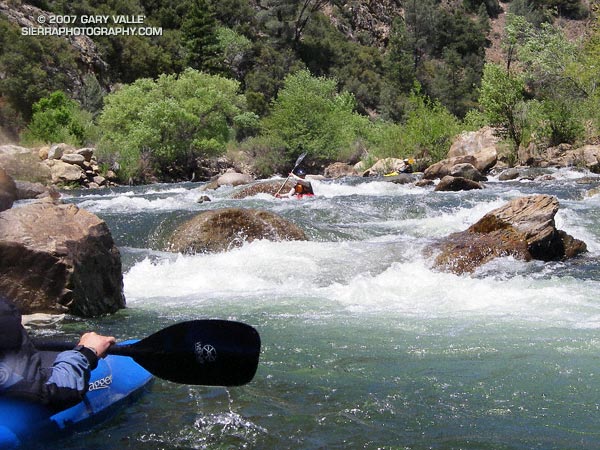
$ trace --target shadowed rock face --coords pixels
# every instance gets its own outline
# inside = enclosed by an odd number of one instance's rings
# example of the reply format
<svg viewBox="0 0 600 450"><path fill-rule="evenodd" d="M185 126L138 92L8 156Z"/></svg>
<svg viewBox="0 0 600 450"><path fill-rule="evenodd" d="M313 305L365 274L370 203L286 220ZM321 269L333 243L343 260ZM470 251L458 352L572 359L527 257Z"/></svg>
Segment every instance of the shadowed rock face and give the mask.
<svg viewBox="0 0 600 450"><path fill-rule="evenodd" d="M467 190L482 189L483 187L480 183L461 177L448 176L442 178L434 190L437 191L460 191Z"/></svg>
<svg viewBox="0 0 600 450"><path fill-rule="evenodd" d="M1 166L0 169L0 211L2 211L11 208L13 204L16 199L17 194L16 185L14 181L6 172Z"/></svg>
<svg viewBox="0 0 600 450"><path fill-rule="evenodd" d="M35 203L0 213L0 292L13 300L24 314L39 312L60 313L67 312L76 315L88 317L114 312L125 306L120 254L114 243L106 223L93 214L72 205L55 205L51 203Z"/></svg>
<svg viewBox="0 0 600 450"><path fill-rule="evenodd" d="M469 272L497 257L510 256L527 261L534 259L545 261L557 260L573 257L588 250L586 244L555 227L554 217L559 207L557 199L546 195L534 195L513 200L502 207L492 211L466 230L450 235L432 247L428 251L439 251L434 267L459 274Z"/></svg>
<svg viewBox="0 0 600 450"><path fill-rule="evenodd" d="M274 241L291 240L306 240L306 235L300 228L277 215L267 211L235 208L227 208L202 213L178 227L174 233L167 247L168 251L187 253L210 252L219 252L242 246L246 242L250 242L257 239L266 239Z"/></svg>

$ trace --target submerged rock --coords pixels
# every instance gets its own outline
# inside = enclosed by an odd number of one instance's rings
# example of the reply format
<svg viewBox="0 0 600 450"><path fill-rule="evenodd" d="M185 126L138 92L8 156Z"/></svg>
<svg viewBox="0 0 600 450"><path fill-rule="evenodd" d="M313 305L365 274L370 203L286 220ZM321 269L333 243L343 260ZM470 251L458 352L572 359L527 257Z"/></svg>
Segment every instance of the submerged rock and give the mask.
<svg viewBox="0 0 600 450"><path fill-rule="evenodd" d="M306 235L298 226L269 211L235 208L212 210L200 214L179 226L174 232L165 250L184 253L217 252L226 251L257 239L266 239L274 241L293 240L306 240Z"/></svg>
<svg viewBox="0 0 600 450"><path fill-rule="evenodd" d="M491 211L476 223L464 231L451 234L428 251L440 251L435 260L434 267L459 274L469 272L497 257L513 256L517 259L528 261L532 259L547 261L570 258L587 251L586 244L562 231L556 229L554 219L559 207L558 199L547 195L534 195L513 200L502 207Z"/></svg>
<svg viewBox="0 0 600 450"><path fill-rule="evenodd" d="M13 300L24 314L39 312L50 313L68 313L88 317L114 312L125 307L120 254L105 222L93 214L73 205L57 205L47 202L39 202L8 210L0 213L0 292Z"/></svg>

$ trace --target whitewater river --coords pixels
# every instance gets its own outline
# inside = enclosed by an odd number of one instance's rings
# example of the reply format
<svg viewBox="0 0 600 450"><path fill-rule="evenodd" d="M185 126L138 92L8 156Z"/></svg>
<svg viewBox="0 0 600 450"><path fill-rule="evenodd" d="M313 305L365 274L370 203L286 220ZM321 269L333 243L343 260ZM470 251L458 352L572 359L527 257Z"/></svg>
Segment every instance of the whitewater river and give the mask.
<svg viewBox="0 0 600 450"><path fill-rule="evenodd" d="M502 182L491 179L482 191L447 193L370 179L313 182L317 197L303 200L279 200L263 194L242 200L229 199L234 187L208 192L212 202L197 203L200 184L161 185L70 193L67 199L105 219L122 254L127 309L111 317L63 323L61 332L75 335L89 327L125 339L145 336L177 321L201 318L237 319L256 327L263 341L261 360L255 379L248 385L233 388L193 387L157 380L148 394L100 427L54 444L55 448L134 449L363 449L391 448L424 449L596 449L600 447L600 197L584 195L600 183L598 176L571 171L556 171L546 180ZM509 258L495 260L471 275L458 276L431 270L432 261L420 251L433 240L467 228L489 211L514 198L531 194L552 194L560 200L557 227L586 242L589 252L583 257L561 263L522 262ZM304 242L253 242L225 253L185 256L159 251L172 227L199 212L222 207L262 208L275 212L302 227L310 238Z"/></svg>

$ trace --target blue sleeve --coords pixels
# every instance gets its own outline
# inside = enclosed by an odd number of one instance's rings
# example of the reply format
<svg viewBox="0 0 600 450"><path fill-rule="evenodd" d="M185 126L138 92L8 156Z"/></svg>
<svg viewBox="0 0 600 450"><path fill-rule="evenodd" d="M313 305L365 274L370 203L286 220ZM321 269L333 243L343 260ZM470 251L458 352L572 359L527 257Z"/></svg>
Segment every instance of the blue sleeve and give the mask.
<svg viewBox="0 0 600 450"><path fill-rule="evenodd" d="M45 384L46 398L49 405L61 408L61 409L72 406L82 400L88 389L91 370L97 365L97 359L80 351L75 350L71 350L60 353L56 358L51 369L50 375Z"/></svg>

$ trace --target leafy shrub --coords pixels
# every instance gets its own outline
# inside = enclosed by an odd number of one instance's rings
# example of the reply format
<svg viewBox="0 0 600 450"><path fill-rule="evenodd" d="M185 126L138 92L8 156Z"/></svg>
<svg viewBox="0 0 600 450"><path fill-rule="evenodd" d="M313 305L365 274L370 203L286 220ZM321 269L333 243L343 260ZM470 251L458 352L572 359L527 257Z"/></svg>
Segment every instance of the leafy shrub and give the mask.
<svg viewBox="0 0 600 450"><path fill-rule="evenodd" d="M451 139L461 131L459 120L453 115L438 101L433 101L422 95L417 87L412 93L409 99L410 109L408 113L406 122L403 127L405 138L405 144L411 154L420 157L424 157L432 162L436 162L445 158L451 143Z"/></svg>
<svg viewBox="0 0 600 450"><path fill-rule="evenodd" d="M580 117L580 108L577 108L572 102L556 101L548 101L543 102L542 110L544 114L545 118L543 125L544 134L548 137L550 145L557 145L563 143L568 143L572 144L583 137L585 133L584 127Z"/></svg>
<svg viewBox="0 0 600 450"><path fill-rule="evenodd" d="M248 139L240 145L241 150L252 157L253 168L256 175L260 178L266 178L272 176L273 173L286 173L290 168L290 162L286 157L285 144L275 136L256 136Z"/></svg>
<svg viewBox="0 0 600 450"><path fill-rule="evenodd" d="M522 140L522 136L524 125L523 121L524 115L520 113L523 111L524 95L525 85L523 76L511 74L495 64L491 63L487 63L484 69L484 74L480 94L479 101L484 113L492 125L505 127L512 142L515 149L518 148Z"/></svg>
<svg viewBox="0 0 600 450"><path fill-rule="evenodd" d="M35 103L32 108L33 117L22 137L23 141L28 144L39 143L50 143L65 142L74 145L82 145L88 142L93 128L91 114L82 110L77 102L68 98L64 92L56 91Z"/></svg>
<svg viewBox="0 0 600 450"><path fill-rule="evenodd" d="M224 153L227 141L233 136L233 124L235 118L247 123L250 117L245 116L245 97L238 93L239 83L219 76L209 75L192 69L188 69L180 75L162 75L155 81L148 79L141 79L105 97L105 107L98 120L102 135L98 153L110 162L117 161L120 166L119 175L122 180L151 181L150 174L159 179L189 179L196 165L196 158Z"/></svg>
<svg viewBox="0 0 600 450"><path fill-rule="evenodd" d="M372 124L368 134L369 155L381 158L391 157L398 158L417 157L433 163L445 158L453 137L462 131L460 121L453 115L438 101L433 101L421 93L419 85L417 83L407 100L407 113L405 123L401 124L384 121L379 121Z"/></svg>
<svg viewBox="0 0 600 450"><path fill-rule="evenodd" d="M292 162L305 150L315 161L326 162L346 159L353 150L353 143L364 134L369 123L367 118L354 112L356 103L353 95L347 92L338 93L335 79L320 77L314 77L306 70L302 70L286 77L284 85L272 107L271 115L263 120L263 134L285 143L285 157Z"/></svg>

